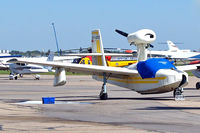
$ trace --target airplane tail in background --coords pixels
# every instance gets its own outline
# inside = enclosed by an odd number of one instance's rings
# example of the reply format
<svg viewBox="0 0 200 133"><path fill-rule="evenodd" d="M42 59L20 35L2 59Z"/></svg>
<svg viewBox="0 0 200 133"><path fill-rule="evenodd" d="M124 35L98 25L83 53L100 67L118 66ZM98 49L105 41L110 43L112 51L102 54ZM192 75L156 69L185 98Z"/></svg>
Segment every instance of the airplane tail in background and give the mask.
<svg viewBox="0 0 200 133"><path fill-rule="evenodd" d="M105 58L103 45L102 40L101 34L99 29L97 30L93 30L92 33L92 53L100 53L103 55L97 56L93 56L92 59L92 64L94 65L107 66Z"/></svg>
<svg viewBox="0 0 200 133"><path fill-rule="evenodd" d="M167 43L169 50L167 51L174 52L181 50L171 41L167 41Z"/></svg>
<svg viewBox="0 0 200 133"><path fill-rule="evenodd" d="M48 61L53 61L54 57L54 53L52 52L50 52L48 57L47 60Z"/></svg>
<svg viewBox="0 0 200 133"><path fill-rule="evenodd" d="M54 53L52 52L50 52L48 57L47 60L48 61L53 61L54 59ZM52 72L52 67L48 66L44 66L45 69L48 69L49 72Z"/></svg>

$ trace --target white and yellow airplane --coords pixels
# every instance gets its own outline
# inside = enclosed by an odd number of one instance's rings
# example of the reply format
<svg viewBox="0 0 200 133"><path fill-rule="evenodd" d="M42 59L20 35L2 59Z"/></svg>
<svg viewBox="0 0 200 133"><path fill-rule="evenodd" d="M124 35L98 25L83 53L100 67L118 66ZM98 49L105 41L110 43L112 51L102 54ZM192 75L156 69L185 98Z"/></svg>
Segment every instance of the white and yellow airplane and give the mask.
<svg viewBox="0 0 200 133"><path fill-rule="evenodd" d="M56 71L54 81L54 86L60 86L66 84L66 78L65 71L78 72L83 72L88 73L93 75L93 79L98 80L103 82L102 88L99 96L102 101L108 98L106 84L108 83L127 88L142 94L154 94L163 93L167 92L174 91L174 95L175 99L179 100L180 99L184 99L183 93L183 87L187 85L188 81L188 74L182 70L195 70L197 65L192 65L186 66L176 67L170 62L166 59L157 58L153 58L147 59L147 47L156 39L156 35L154 31L147 29L143 29L136 32L130 34L117 30L116 31L127 38L130 45L135 45L137 48L138 54L137 58L138 62L137 64L133 64L123 68L109 67L107 66L104 53L100 30L96 30L92 31L92 51L94 54L92 58L93 65L76 64L48 61L31 61L20 59L14 59L10 62L25 63L36 64L41 65L50 66L54 67Z"/></svg>

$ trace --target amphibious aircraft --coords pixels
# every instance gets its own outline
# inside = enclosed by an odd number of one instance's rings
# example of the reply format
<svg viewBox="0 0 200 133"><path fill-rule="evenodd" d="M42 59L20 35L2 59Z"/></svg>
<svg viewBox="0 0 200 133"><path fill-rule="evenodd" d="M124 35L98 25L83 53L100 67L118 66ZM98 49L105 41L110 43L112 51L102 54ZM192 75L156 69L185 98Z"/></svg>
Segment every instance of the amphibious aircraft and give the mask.
<svg viewBox="0 0 200 133"><path fill-rule="evenodd" d="M188 74L182 70L195 70L197 65L191 65L187 66L175 67L171 62L166 59L157 58L153 58L147 59L147 49L150 45L156 38L155 32L149 29L143 29L136 32L129 34L119 30L115 31L127 38L130 45L135 45L137 48L138 54L137 58L138 64L133 64L123 68L109 67L107 66L105 58L105 53L104 53L100 30L96 30L92 31L92 51L94 54L92 58L93 65L74 64L70 63L66 63L47 61L43 61L37 62L20 59L14 59L10 62L24 63L28 63L40 65L44 65L54 67L56 71L55 70L54 86L60 86L66 84L66 78L65 71L78 72L83 72L87 73L92 74L94 79L98 80L103 82L101 90L99 96L101 100L106 100L108 97L106 85L108 81L108 83L127 88L142 94L154 94L163 93L167 92L174 91L174 95L175 99L179 100L180 99L184 99L183 92L183 87L187 85L188 81Z"/></svg>
<svg viewBox="0 0 200 133"><path fill-rule="evenodd" d="M52 72L52 67L43 66L39 65L36 65L28 63L10 63L9 66L9 68L11 72L9 76L10 81L11 80L15 79L16 81L18 78L18 74L21 77L23 77L24 74L36 74L35 76L35 79L39 80L40 79L40 75L37 74L38 73L43 73ZM53 61L54 56L53 53L50 53L47 59L47 61Z"/></svg>

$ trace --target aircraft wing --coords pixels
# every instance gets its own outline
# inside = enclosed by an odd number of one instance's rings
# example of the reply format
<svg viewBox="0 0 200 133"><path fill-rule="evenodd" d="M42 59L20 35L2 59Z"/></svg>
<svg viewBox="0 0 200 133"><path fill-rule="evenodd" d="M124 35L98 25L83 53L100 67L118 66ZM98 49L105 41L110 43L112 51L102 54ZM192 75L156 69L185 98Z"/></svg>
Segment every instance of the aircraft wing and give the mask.
<svg viewBox="0 0 200 133"><path fill-rule="evenodd" d="M199 65L200 67L200 64L196 64L192 65L188 65L180 66L176 66L176 67L178 70L187 71L185 72L190 71L196 70Z"/></svg>
<svg viewBox="0 0 200 133"><path fill-rule="evenodd" d="M136 70L131 70L127 68L111 67L104 66L92 65L77 64L69 63L58 62L48 61L30 61L23 59L14 59L9 61L9 62L14 63L23 63L34 64L46 66L51 66L55 68L64 68L68 71L75 72L82 72L94 74L100 74L104 73L111 74L117 74L122 76L137 75L138 73L138 71Z"/></svg>

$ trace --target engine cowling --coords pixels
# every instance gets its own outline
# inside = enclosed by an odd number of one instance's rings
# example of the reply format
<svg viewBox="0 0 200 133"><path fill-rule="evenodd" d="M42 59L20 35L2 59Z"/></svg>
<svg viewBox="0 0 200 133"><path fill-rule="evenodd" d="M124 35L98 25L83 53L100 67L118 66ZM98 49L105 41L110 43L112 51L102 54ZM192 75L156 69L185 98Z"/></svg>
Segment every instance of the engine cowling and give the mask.
<svg viewBox="0 0 200 133"><path fill-rule="evenodd" d="M155 32L149 29L145 29L139 30L133 33L128 34L128 33L121 31L116 29L115 31L121 35L127 37L128 41L130 45L135 45L137 48L138 55L137 58L138 61L145 61L147 58L147 53L146 49L149 47L153 47L154 46L150 44L154 41L155 41L156 37L156 36Z"/></svg>
<svg viewBox="0 0 200 133"><path fill-rule="evenodd" d="M54 80L54 84L52 85L57 86L61 86L66 84L66 76L65 69L63 68L56 68Z"/></svg>
<svg viewBox="0 0 200 133"><path fill-rule="evenodd" d="M136 32L128 34L127 38L129 43L132 44L132 43L136 45L139 44L149 44L156 40L156 36L155 32L149 29L143 29L141 30L140 30Z"/></svg>

